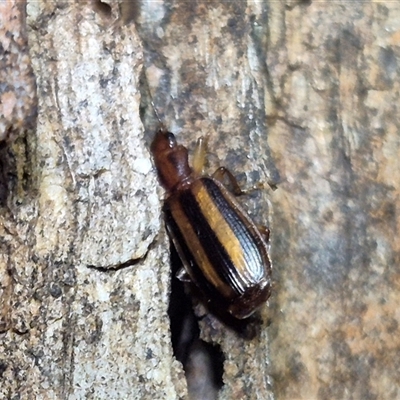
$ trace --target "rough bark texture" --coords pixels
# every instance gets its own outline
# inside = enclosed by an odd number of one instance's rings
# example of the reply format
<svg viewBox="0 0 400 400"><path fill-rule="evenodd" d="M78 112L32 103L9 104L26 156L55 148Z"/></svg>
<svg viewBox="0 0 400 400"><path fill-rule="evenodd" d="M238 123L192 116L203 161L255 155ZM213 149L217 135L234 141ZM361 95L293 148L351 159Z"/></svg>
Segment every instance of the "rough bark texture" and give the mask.
<svg viewBox="0 0 400 400"><path fill-rule="evenodd" d="M394 2L371 4L363 2L325 3L316 2L309 5L298 5L291 9L280 7L275 3L270 13L269 26L268 64L276 107L277 122L269 126L268 142L281 177L279 188L272 196L275 230L273 236L276 286L273 298L271 334L271 363L277 399L396 399L400 397L400 387L398 382L400 337L399 326L400 242L398 238L400 224L399 211L400 135L399 107L400 5Z"/></svg>
<svg viewBox="0 0 400 400"><path fill-rule="evenodd" d="M229 167L245 188L250 188L258 183L277 180L277 174L273 164L267 140L265 99L267 86L265 34L266 9L262 3L228 2L178 2L172 3L143 3L134 20L144 43L145 53L146 76L156 108L170 130L176 134L179 140L193 149L198 138L207 135L209 139L209 173L222 165ZM225 383L219 395L219 399L248 398L268 400L272 395L268 358L268 341L267 337L268 311L267 306L261 312L262 316L261 333L252 341L243 339L209 315L201 321L201 339L220 345L225 358L223 379ZM270 223L268 190L253 192L243 200L257 223L266 224Z"/></svg>
<svg viewBox="0 0 400 400"><path fill-rule="evenodd" d="M8 149L8 169L18 175L8 185L8 200L2 225L2 292L4 331L1 343L1 397L30 399L177 398L184 396L185 388L180 369L172 357L167 313L169 269L164 240L156 239L160 228L160 203L155 175L143 139L143 129L139 116L140 97L138 79L142 65L142 49L134 27L113 26L118 10L110 9L110 15L103 15L90 4L36 1L28 4L29 46L38 89L38 116L36 132Z"/></svg>
<svg viewBox="0 0 400 400"><path fill-rule="evenodd" d="M183 371L172 355L167 312L169 288L168 245L160 221L161 197L146 146L156 125L144 115L146 133L139 115L139 104L149 102L144 85L138 85L142 69L156 107L165 123L191 149L199 136L209 135L210 171L222 164L230 168L247 188L261 181L277 184L278 190L259 190L242 199L257 223L271 225L274 289L269 306L261 310L261 333L250 342L242 339L210 315L201 320L202 339L220 344L225 357L222 399L399 399L398 375L400 278L399 211L400 139L399 131L400 7L398 3L332 2L141 2L109 7L98 0L84 4L36 1L28 4L29 47L38 88L38 119L35 134L29 132L2 150L2 181L6 187L0 222L1 341L0 346L0 397L28 399L102 398L167 399L187 398Z"/></svg>
<svg viewBox="0 0 400 400"><path fill-rule="evenodd" d="M0 93L0 141L11 142L28 130L34 129L36 120L37 104L35 81L30 61L27 43L27 38L25 20L25 3L22 1L10 1L0 3Z"/></svg>

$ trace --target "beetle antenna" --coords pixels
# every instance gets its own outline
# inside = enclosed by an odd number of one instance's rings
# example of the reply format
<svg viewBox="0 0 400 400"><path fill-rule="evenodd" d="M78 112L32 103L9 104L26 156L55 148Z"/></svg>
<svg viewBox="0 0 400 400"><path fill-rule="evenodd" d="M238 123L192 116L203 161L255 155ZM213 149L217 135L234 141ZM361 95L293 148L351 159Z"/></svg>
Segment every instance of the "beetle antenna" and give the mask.
<svg viewBox="0 0 400 400"><path fill-rule="evenodd" d="M150 103L154 113L154 115L158 121L160 126L163 125L160 115L155 105L147 71L147 65L146 61L151 57L147 55L146 46L146 41L141 33L140 10L137 6L136 2L122 1L120 8L120 21L125 24L132 22L136 25L136 30L142 45L143 60L139 83L142 89L141 104L142 117L146 119L146 117L150 117L147 111L149 103Z"/></svg>
<svg viewBox="0 0 400 400"><path fill-rule="evenodd" d="M149 89L150 103L151 103L154 113L160 124L163 124L161 120L158 112L155 106L151 93L150 88Z"/></svg>
<svg viewBox="0 0 400 400"><path fill-rule="evenodd" d="M153 116L154 118L154 115L158 122L159 127L160 126L164 126L160 114L157 109L154 102L152 91L150 87L149 80L145 63L144 64L142 68L141 78L142 86L143 89L146 94L144 97L142 94L142 98L144 101L143 105L147 104L147 107L145 106L144 110L149 107L150 107L150 104L153 111ZM145 112L146 115L150 117L151 113L150 109L149 112ZM144 48L143 51L145 51Z"/></svg>

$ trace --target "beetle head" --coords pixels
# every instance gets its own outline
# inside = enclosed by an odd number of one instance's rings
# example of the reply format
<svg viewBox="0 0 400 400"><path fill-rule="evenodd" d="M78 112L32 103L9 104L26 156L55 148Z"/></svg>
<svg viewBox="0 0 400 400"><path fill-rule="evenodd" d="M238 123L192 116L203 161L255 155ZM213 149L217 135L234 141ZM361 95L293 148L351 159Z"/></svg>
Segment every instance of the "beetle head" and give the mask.
<svg viewBox="0 0 400 400"><path fill-rule="evenodd" d="M178 144L174 135L166 129L164 125L160 125L156 132L155 136L151 145L151 150L158 173L160 181L166 190L170 192L180 184L187 181L191 175L192 171L188 162L188 150L183 146Z"/></svg>

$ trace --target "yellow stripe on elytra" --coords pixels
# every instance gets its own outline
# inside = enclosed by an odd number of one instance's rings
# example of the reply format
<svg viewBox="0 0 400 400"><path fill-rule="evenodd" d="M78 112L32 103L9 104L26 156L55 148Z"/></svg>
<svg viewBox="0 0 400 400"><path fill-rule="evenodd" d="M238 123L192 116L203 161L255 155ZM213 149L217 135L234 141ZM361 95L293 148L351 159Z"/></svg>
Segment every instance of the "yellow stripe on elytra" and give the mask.
<svg viewBox="0 0 400 400"><path fill-rule="evenodd" d="M246 261L241 243L219 210L213 199L210 196L205 186L201 181L197 181L194 185L193 189L197 201L205 218L221 244L225 249L229 257L237 271L230 275L237 291L245 291L245 282L239 277L248 275Z"/></svg>
<svg viewBox="0 0 400 400"><path fill-rule="evenodd" d="M179 228L184 234L185 241L198 266L201 270L205 278L226 297L232 296L232 288L224 283L221 279L210 261L199 240L197 235L188 219L183 211L179 200L175 201L175 199L170 199L169 204L172 215ZM190 271L186 271L190 274Z"/></svg>

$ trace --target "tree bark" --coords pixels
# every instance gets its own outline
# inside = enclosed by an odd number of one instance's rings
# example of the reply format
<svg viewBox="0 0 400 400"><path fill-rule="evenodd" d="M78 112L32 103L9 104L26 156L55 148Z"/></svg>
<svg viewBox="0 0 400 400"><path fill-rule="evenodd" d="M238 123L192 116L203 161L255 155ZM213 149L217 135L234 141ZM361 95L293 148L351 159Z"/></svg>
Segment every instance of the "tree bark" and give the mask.
<svg viewBox="0 0 400 400"><path fill-rule="evenodd" d="M260 332L253 340L245 340L209 313L200 320L201 339L220 345L225 359L223 382L218 399L305 399L398 398L399 302L399 140L398 99L400 7L397 3L243 2L165 2L105 3L94 1L81 4L58 2L27 2L27 20L30 54L37 84L38 116L35 131L28 129L18 137L9 135L1 153L3 195L0 230L1 334L0 351L0 397L28 399L110 398L159 399L188 398L182 366L173 357L167 311L170 287L169 249L160 214L162 197L147 149L156 125L150 100L165 124L191 150L198 136L209 136L209 172L222 165L230 169L246 189L260 183L276 185L278 190L256 190L241 199L257 223L270 225L274 286L269 304L260 311Z"/></svg>
<svg viewBox="0 0 400 400"><path fill-rule="evenodd" d="M139 117L140 95L138 81L143 60L140 41L133 26L113 27L118 11L117 5L104 15L92 4L56 2L31 2L27 4L30 53L37 82L38 100L38 115L36 131L8 149L15 158L15 187L10 183L2 230L3 292L7 323L1 346L2 383L0 391L7 398L42 399L117 398L178 398L184 396L185 388L181 370L172 357L167 313L169 269L165 236L160 235L160 198L155 174L143 138L143 127Z"/></svg>

